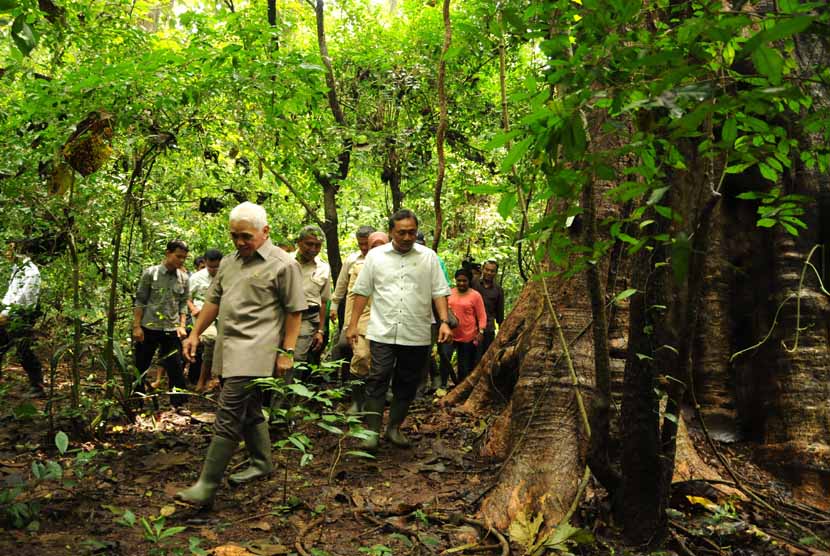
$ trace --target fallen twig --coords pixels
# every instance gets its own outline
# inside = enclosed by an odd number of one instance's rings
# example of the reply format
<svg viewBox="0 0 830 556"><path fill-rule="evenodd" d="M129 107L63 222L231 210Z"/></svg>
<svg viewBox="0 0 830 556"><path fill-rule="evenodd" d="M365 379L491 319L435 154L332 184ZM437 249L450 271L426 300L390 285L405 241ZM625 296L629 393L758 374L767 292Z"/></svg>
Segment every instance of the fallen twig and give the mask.
<svg viewBox="0 0 830 556"><path fill-rule="evenodd" d="M295 547L298 553L302 556L311 556L303 544L303 539L306 534L324 521L324 516L319 516L305 525L299 532L295 542Z"/></svg>

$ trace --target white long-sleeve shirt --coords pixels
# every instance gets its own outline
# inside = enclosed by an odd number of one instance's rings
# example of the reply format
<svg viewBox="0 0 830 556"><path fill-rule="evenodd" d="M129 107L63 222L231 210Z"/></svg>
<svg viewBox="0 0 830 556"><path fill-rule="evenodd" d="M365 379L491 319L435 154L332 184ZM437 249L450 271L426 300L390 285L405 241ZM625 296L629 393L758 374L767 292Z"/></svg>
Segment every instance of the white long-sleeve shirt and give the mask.
<svg viewBox="0 0 830 556"><path fill-rule="evenodd" d="M2 311L0 315L8 317L10 308L16 307L25 308L35 308L39 298L41 282L40 274L36 265L32 262L30 258L26 257L20 263L13 266L9 286L2 300Z"/></svg>

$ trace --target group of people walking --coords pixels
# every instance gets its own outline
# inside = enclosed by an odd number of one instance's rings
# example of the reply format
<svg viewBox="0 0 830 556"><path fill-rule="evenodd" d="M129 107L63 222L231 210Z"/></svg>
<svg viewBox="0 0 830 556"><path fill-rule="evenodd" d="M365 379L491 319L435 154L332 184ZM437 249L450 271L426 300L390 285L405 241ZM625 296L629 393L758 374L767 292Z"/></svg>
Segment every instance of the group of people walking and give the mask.
<svg viewBox="0 0 830 556"><path fill-rule="evenodd" d="M191 379L202 390L214 374L222 380L213 436L197 483L175 494L179 500L198 505L211 505L229 460L243 439L249 455L249 468L228 477L234 485L271 473L271 439L262 407L263 393L252 385L257 378L276 376L292 381L297 362L308 361L323 350L328 316L334 321L345 302L340 341L351 348L350 369L356 380L351 411L361 412L371 433L362 448L374 451L382 438L401 448L411 444L400 428L420 385L433 367L433 385L446 386L450 375L456 383L465 379L495 336L495 326L503 320L504 294L494 280L498 267L494 260L484 263L479 280L473 277L474 268L466 267L455 272L455 289L451 285L442 260L424 244L416 214L402 209L390 216L385 233L366 226L357 229L358 252L347 257L332 293L330 266L318 257L325 236L317 226L305 226L297 236L295 255L271 243L265 208L245 201L230 212L229 230L236 252L225 256L216 248L205 251L205 267L189 275L183 269L189 247L179 239L168 242L161 263L143 270L136 291L132 326L138 393L146 392L146 373L157 353L173 388L171 406L185 414L185 380L182 356L189 362ZM5 352L8 312L35 313L39 274L30 259L20 258L13 273L0 318L0 356ZM34 389L43 390L40 368L28 344L17 345ZM380 435L388 389L393 393L384 435ZM441 361L436 371L430 361L437 342ZM454 352L457 359L457 373L450 367Z"/></svg>

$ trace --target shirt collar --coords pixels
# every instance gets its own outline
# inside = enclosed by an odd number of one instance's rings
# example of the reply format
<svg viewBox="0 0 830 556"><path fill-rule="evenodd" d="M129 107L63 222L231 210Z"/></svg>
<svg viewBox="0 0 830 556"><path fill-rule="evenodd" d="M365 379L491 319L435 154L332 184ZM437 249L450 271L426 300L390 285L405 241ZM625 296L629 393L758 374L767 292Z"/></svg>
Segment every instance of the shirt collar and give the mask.
<svg viewBox="0 0 830 556"><path fill-rule="evenodd" d="M273 245L269 236L254 252L254 254L258 254L263 260L267 259L267 253ZM242 258L237 250L234 254L234 258L240 259Z"/></svg>

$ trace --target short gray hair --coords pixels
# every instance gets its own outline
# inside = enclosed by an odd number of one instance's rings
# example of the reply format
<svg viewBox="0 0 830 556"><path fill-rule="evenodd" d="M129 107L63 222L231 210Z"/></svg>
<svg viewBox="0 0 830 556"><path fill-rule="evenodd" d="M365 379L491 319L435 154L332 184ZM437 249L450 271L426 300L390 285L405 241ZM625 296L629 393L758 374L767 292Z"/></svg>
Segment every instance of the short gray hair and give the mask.
<svg viewBox="0 0 830 556"><path fill-rule="evenodd" d="M310 236L314 236L317 240L323 241L325 237L322 231L318 226L312 225L307 225L302 228L299 233L297 239L298 242L303 240Z"/></svg>
<svg viewBox="0 0 830 556"><path fill-rule="evenodd" d="M247 222L259 230L262 230L267 224L267 215L265 209L261 206L247 201L238 205L231 210L229 218L229 222Z"/></svg>

